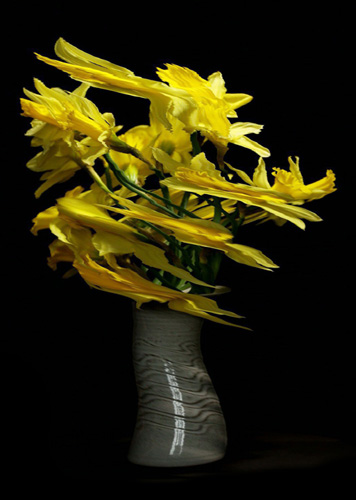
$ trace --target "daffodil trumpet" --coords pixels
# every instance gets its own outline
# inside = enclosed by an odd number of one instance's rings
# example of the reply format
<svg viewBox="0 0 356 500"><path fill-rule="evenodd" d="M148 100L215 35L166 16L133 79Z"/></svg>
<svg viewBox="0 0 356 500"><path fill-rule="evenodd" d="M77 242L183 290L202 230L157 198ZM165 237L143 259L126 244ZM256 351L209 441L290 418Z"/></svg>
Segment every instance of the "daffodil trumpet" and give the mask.
<svg viewBox="0 0 356 500"><path fill-rule="evenodd" d="M218 71L204 78L191 69L173 64L157 69L158 80L137 76L131 70L84 52L60 38L54 47L60 61L36 54L39 60L66 73L80 84L72 91L47 87L41 80L34 79L35 92L24 89L25 97L20 99L22 115L31 118L31 127L26 133L37 152L26 165L30 170L40 173L41 184L35 192L36 199L53 186L69 181L82 168L92 183L86 186L78 185L57 198L56 203L38 214L33 220L32 232L36 235L42 230L49 230L55 238L49 246L48 265L55 271L59 265L72 266L63 276L70 276L75 270L91 287L133 299L138 307L149 301L165 303L172 309L227 325L246 328L220 317L227 316L238 320L243 316L220 309L211 296L225 289L217 284L222 261L226 258L239 264L269 271L279 268L263 251L243 244L245 224L273 222L280 227L289 222L303 230L307 222L321 221L320 217L303 206L310 201L319 200L336 190L334 172L329 168L324 177L311 183L305 183L300 169L299 158L288 157L289 169L273 167L269 178L266 162L271 151L249 138L251 134L259 134L264 127L255 123L238 121L236 110L250 102L252 95L228 92L222 74ZM119 100L128 95L149 100L149 120L124 131L111 112L102 112L87 95L93 88L113 92ZM238 165L237 159L227 163L224 156L231 145L240 146L258 156L252 176ZM215 149L215 163L210 158L209 142Z"/></svg>

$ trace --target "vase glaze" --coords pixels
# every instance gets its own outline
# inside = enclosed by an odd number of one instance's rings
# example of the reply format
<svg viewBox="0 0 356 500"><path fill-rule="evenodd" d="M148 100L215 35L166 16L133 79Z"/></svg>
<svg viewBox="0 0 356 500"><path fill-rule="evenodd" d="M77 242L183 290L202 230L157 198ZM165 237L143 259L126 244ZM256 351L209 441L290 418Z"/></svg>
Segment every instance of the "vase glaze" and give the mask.
<svg viewBox="0 0 356 500"><path fill-rule="evenodd" d="M225 455L227 442L226 425L219 400L203 360L200 343L203 319L183 313L170 310L165 306L157 305L133 310L133 361L138 397L138 409L136 422L128 454L128 460L134 464L158 467L174 467L199 465L219 460Z"/></svg>

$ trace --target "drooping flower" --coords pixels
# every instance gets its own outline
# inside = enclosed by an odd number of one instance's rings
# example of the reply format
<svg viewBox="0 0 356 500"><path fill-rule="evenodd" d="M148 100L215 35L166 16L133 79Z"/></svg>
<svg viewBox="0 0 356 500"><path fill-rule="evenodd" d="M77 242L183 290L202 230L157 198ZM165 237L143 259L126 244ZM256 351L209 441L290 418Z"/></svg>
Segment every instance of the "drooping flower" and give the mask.
<svg viewBox="0 0 356 500"><path fill-rule="evenodd" d="M288 157L289 167L289 171L274 167L272 174L275 179L272 186L269 182L265 163L261 157L259 163L254 172L252 180L244 171L233 168L229 165L247 184L260 188L274 191L288 196L291 202L299 204L321 198L335 191L335 175L331 169L327 170L325 177L315 182L305 185L299 164L299 159L297 156L293 161L292 157Z"/></svg>
<svg viewBox="0 0 356 500"><path fill-rule="evenodd" d="M298 157L294 160L290 157L288 158L290 169L289 171L277 168L274 168L273 174L275 178L274 183L271 187L274 190L289 194L293 199L295 203L303 203L306 201L310 201L320 199L336 190L335 185L335 174L331 169L327 169L326 176L319 180L309 184L305 184L300 170Z"/></svg>
<svg viewBox="0 0 356 500"><path fill-rule="evenodd" d="M304 219L311 221L317 221L321 220L316 214L299 206L293 205L294 198L289 194L269 187L264 183L258 185L249 183L245 184L231 182L222 177L221 172L216 169L215 165L208 161L203 153L193 158L189 167L173 164L171 159L167 158L166 159L160 151L159 155L162 161L165 161L173 176L162 181L161 184L171 188L203 195L211 195L219 198L235 200L243 203L249 206L254 206L259 208L276 216L289 221L301 228L305 227ZM260 159L260 170L265 163ZM261 176L265 179L260 172L256 177ZM246 175L243 180L247 180ZM241 171L237 171L242 175Z"/></svg>
<svg viewBox="0 0 356 500"><path fill-rule="evenodd" d="M229 167L235 171L245 183L253 188L251 189L259 189L267 193L275 193L283 198L284 196L288 204L296 209L305 203L321 198L336 191L335 182L335 175L331 169L327 170L326 176L315 182L305 185L299 164L299 159L297 156L295 161L290 157L288 158L289 166L289 171L278 168L273 168L272 174L274 177L274 184L269 183L265 162L260 157L258 165L254 171L252 180L244 171L234 168L230 164ZM274 212L268 210L263 214L258 214L256 218L271 218L281 225L285 218ZM314 214L316 218L310 218L307 220L322 220Z"/></svg>

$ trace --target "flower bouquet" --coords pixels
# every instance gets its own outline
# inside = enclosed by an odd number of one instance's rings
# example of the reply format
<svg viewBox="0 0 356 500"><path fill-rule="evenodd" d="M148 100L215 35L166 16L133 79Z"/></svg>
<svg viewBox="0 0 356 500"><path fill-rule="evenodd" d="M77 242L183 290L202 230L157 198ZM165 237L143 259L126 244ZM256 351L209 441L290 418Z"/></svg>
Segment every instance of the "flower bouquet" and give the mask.
<svg viewBox="0 0 356 500"><path fill-rule="evenodd" d="M289 157L289 169L273 168L269 174L264 160L270 156L270 151L250 137L261 132L262 125L238 121L236 110L253 99L245 93L228 93L221 73L217 71L205 79L191 69L171 64L157 71L159 81L138 77L130 70L84 52L59 38L55 46L58 61L37 54L38 59L68 74L79 83L72 92L49 87L37 79L33 80L37 92L25 90L26 98L21 99L22 115L32 118L31 127L26 133L39 151L27 164L28 169L41 173L41 184L34 194L37 198L53 186L71 179L79 171L84 171L84 182L70 190L34 218L32 233L48 230L55 236L49 247L48 265L55 270L60 262L71 266L64 276L78 274L93 288L130 298L134 303L133 358L139 396L138 416L128 460L142 465L161 466L195 465L214 461L224 456L226 444L226 429L218 398L206 371L199 348L200 329L203 319L245 329L238 312L221 309L215 299L229 288L217 284L223 258L264 270L272 270L278 266L259 250L241 243L239 227L271 221L279 226L289 222L303 229L306 221L319 221L320 217L302 205L335 191L335 174L329 169L324 178L305 185L299 166L299 159ZM102 112L86 95L92 87L150 100L148 120L124 131L110 112ZM225 160L228 148L245 148L258 155L253 175Z"/></svg>
<svg viewBox="0 0 356 500"><path fill-rule="evenodd" d="M239 241L239 229L241 225L273 221L279 226L289 222L303 229L306 221L320 221L319 216L303 207L306 202L321 198L335 190L335 174L329 169L325 177L311 184L304 184L298 158L288 158L289 170L273 168L269 177L264 159L270 156L270 151L249 137L261 131L262 125L237 120L236 110L251 101L252 97L242 93L228 93L221 72L216 72L205 79L192 70L172 64L157 70L159 81L138 77L130 70L84 52L60 38L54 47L59 61L36 54L38 59L68 74L81 84L71 92L56 88L49 88L37 79L33 80L37 93L25 89L26 98L21 99L22 115L32 118L31 127L25 134L31 138L31 145L41 150L26 164L28 168L41 174L41 184L34 194L37 198L54 185L69 180L79 170L87 171L89 183L66 192L55 204L37 215L31 231L35 234L44 229L50 230L55 238L50 247L49 266L55 270L59 262L71 263L71 270L66 275L77 272L90 286L133 299L139 308L149 302L167 303L169 309L205 318L212 321L245 328L234 320L242 318L237 313L220 309L212 296L222 291L217 282L220 265L223 257L244 265L270 270L278 266L259 250L245 245ZM148 122L124 131L122 125L117 125L112 113L102 112L85 96L91 87L147 99L150 103ZM258 156L252 177L238 166L225 162L225 155L230 146L250 149ZM216 158L208 157L203 148L210 142L213 146ZM228 321L222 317L235 318Z"/></svg>

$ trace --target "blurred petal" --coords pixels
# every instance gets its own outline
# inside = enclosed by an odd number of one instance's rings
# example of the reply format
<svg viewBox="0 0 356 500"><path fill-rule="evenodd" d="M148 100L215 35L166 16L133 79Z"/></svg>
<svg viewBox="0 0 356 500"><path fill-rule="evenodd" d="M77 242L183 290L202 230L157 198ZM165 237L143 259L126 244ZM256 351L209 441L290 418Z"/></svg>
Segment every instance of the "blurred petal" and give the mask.
<svg viewBox="0 0 356 500"><path fill-rule="evenodd" d="M229 311L224 311L217 306L216 302L207 297L175 291L161 285L157 285L145 279L129 269L126 269L116 265L113 270L105 268L88 257L82 263L74 262L74 266L78 271L84 280L91 286L107 292L114 293L125 296L136 301L138 306L145 302L156 301L163 303L167 302L169 308L197 316L202 317L211 321L241 328L246 328L239 325L225 321L214 315L226 315L235 318L241 318L241 316Z"/></svg>

